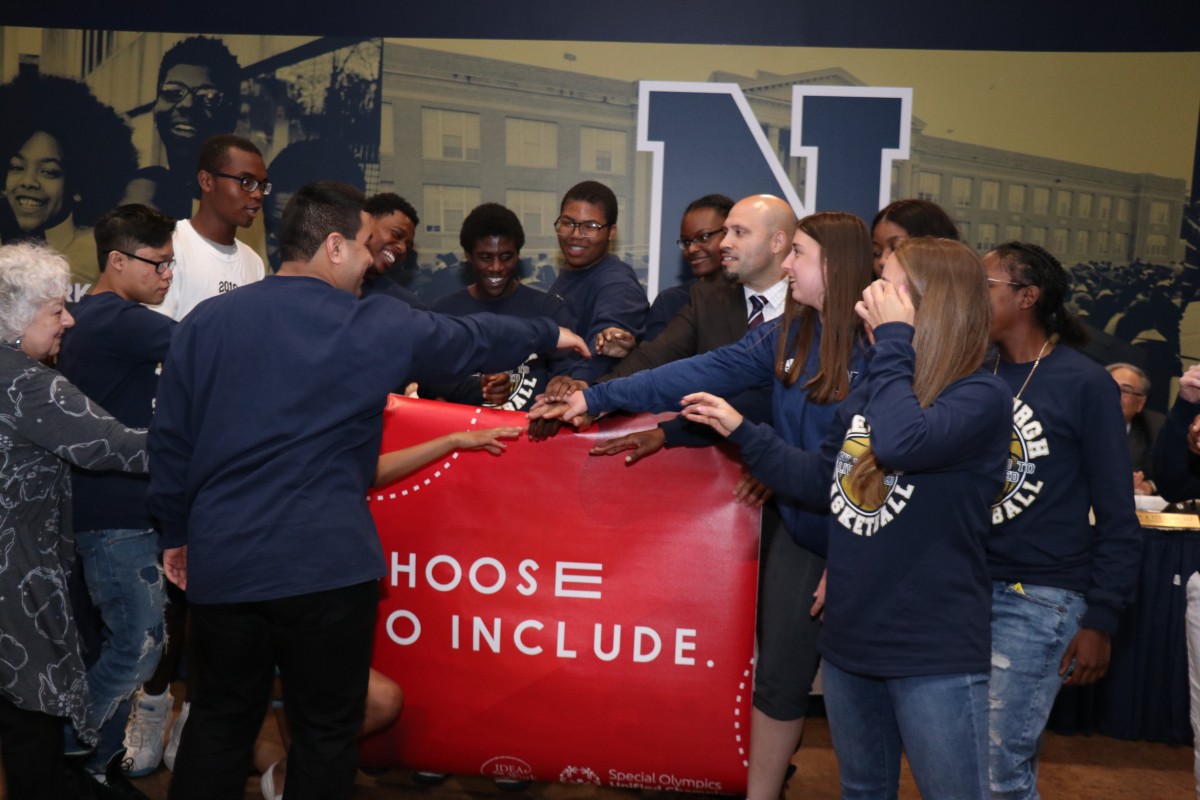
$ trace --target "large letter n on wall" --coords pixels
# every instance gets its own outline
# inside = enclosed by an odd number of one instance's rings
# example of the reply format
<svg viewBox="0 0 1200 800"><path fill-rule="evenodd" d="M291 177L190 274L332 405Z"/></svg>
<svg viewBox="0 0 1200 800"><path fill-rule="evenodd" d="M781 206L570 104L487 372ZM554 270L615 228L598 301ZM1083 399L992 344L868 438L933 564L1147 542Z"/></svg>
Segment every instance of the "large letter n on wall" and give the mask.
<svg viewBox="0 0 1200 800"><path fill-rule="evenodd" d="M799 196L738 84L642 81L639 90L638 149L653 153L649 257L650 295L679 282L680 257L672 234L687 205L694 199L717 191L736 199L764 192L785 198L801 217L816 210L848 210L868 220L890 197L891 161L908 157L911 116L911 89L841 86L794 86L791 116L791 153L807 157L803 201Z"/></svg>

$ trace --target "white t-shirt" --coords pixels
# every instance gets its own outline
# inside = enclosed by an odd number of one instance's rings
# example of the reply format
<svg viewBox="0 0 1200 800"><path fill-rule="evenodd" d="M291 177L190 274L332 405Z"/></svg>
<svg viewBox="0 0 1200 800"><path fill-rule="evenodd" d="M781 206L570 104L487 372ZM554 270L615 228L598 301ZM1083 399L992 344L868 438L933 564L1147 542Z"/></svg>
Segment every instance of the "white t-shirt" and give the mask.
<svg viewBox="0 0 1200 800"><path fill-rule="evenodd" d="M174 253L176 261L171 285L162 304L150 307L179 321L198 304L204 300L247 284L261 280L266 276L263 259L247 245L236 238L232 246L220 245L204 238L194 230L189 220L182 220L177 223L173 238Z"/></svg>

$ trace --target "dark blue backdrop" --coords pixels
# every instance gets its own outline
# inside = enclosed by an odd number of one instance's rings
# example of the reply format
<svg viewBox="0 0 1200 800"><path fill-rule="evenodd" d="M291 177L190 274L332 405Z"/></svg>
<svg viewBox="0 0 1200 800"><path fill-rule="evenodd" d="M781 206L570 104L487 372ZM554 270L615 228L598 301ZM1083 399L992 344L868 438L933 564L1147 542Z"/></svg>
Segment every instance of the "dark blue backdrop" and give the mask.
<svg viewBox="0 0 1200 800"><path fill-rule="evenodd" d="M100 2L93 0L60 0L53 2L6 0L0 9L0 25L184 32L510 39L535 39L918 49L1069 51L1200 51L1200 4L1192 0L1146 0L1142 2L1055 3L1042 0L989 1L973 0L858 0L849 3L826 0L755 0L751 3L696 0L686 4L661 0L603 0L588 4L546 0L431 2L363 0L303 0L246 2L227 0Z"/></svg>

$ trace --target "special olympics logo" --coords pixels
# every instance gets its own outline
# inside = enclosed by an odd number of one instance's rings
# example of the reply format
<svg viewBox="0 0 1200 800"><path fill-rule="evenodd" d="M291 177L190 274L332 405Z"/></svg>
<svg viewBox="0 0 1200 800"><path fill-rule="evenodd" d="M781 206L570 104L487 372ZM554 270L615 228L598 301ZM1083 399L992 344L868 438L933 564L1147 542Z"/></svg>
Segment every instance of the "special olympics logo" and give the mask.
<svg viewBox="0 0 1200 800"><path fill-rule="evenodd" d="M559 783L582 785L584 784L601 785L601 779L593 770L587 767L566 766L561 772L559 778Z"/></svg>
<svg viewBox="0 0 1200 800"><path fill-rule="evenodd" d="M480 769L481 774L495 778L518 780L533 780L533 772L531 766L523 760L514 756L496 756L484 762Z"/></svg>

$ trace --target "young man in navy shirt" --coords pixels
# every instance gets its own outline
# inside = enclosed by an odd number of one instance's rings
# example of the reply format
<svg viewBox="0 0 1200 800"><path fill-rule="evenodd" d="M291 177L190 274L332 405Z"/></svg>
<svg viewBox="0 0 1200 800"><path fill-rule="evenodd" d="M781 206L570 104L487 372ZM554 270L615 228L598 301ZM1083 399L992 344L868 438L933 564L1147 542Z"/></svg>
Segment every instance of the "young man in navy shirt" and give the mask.
<svg viewBox="0 0 1200 800"><path fill-rule="evenodd" d="M287 203L281 222L281 269L274 275L200 305L178 328L160 383L156 416L147 441L154 467L148 501L163 528L164 564L168 578L188 592L192 628L190 668L197 672L191 715L183 734L170 793L173 800L237 796L242 790L277 665L291 722L288 786L308 797L347 796L358 766L355 739L362 722L380 578L387 567L365 496L376 469L382 434L382 413L388 391L406 381L501 369L530 353L561 346L585 351L584 342L549 319L521 320L490 315L456 318L416 311L401 301L379 295L358 299L364 274L372 262L373 224L361 192L345 184L322 182L300 188Z"/></svg>
<svg viewBox="0 0 1200 800"><path fill-rule="evenodd" d="M73 471L73 511L76 542L92 602L100 613L106 633L97 661L90 667L87 676L100 743L85 767L99 783L106 783L111 791L99 796L145 797L130 785L121 767L131 693L154 672L163 648L164 585L159 567L159 538L146 507L148 476ZM124 205L98 219L95 228L100 274L96 285L75 309L76 325L64 339L58 367L81 390L128 427L147 427L151 423L158 378L176 322L145 307L161 303L172 280L174 220L144 205Z"/></svg>
<svg viewBox="0 0 1200 800"><path fill-rule="evenodd" d="M617 359L603 355L596 349L597 335L611 327L626 331L636 340L641 340L649 304L645 292L632 267L608 252L616 235L618 210L616 196L609 187L595 181L584 181L572 187L563 198L559 215L554 224L565 263L549 292L563 297L576 321L578 331L593 350L594 358L579 362L568 371L572 377L592 383L616 365Z"/></svg>

